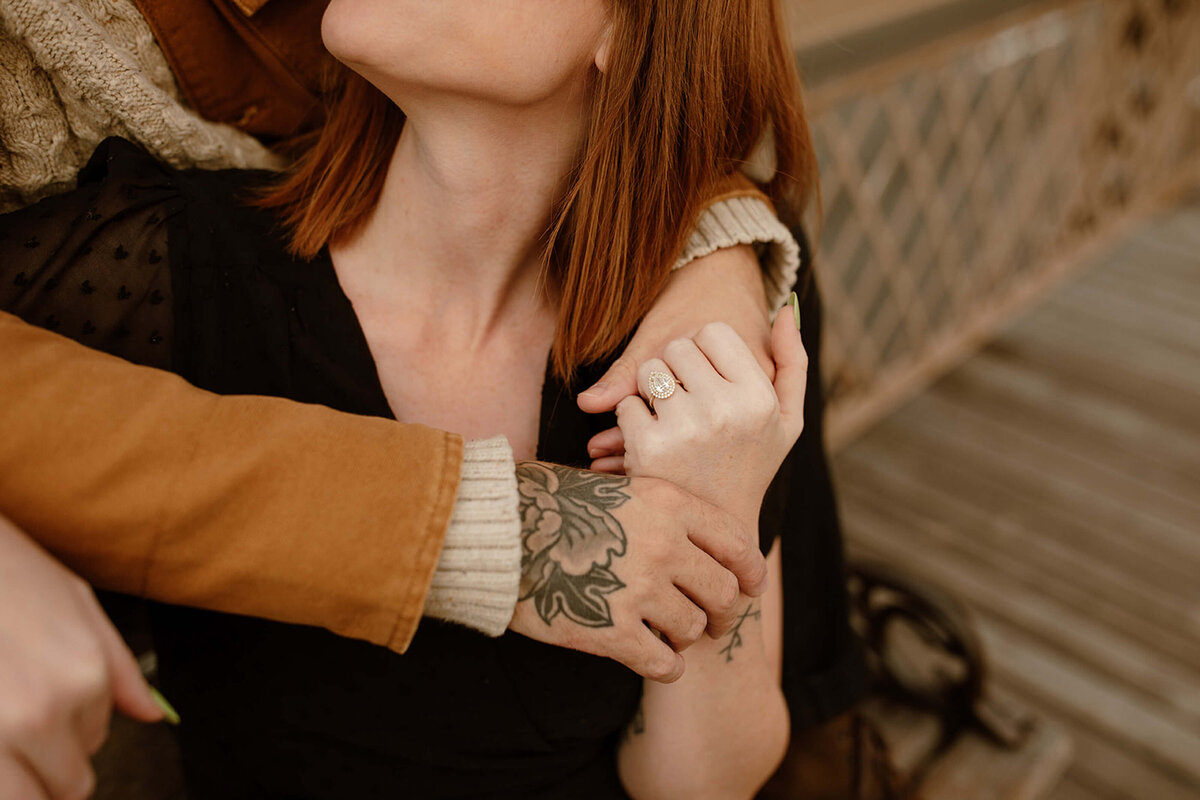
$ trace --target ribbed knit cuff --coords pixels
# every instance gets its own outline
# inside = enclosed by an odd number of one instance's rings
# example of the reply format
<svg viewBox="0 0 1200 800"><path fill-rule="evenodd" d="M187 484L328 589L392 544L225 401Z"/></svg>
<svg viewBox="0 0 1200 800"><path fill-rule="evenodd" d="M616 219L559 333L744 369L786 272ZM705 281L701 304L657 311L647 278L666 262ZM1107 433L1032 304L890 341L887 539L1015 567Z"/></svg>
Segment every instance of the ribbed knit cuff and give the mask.
<svg viewBox="0 0 1200 800"><path fill-rule="evenodd" d="M514 459L507 438L499 437L466 443L459 488L442 551L425 604L424 615L465 625L491 636L499 636L506 630L514 612L519 589L521 556L519 502Z"/></svg>
<svg viewBox="0 0 1200 800"><path fill-rule="evenodd" d="M799 246L785 225L776 217L768 203L757 197L746 196L726 198L709 206L701 215L673 269L678 269L693 260L725 248L741 244L759 244L759 254L763 264L763 279L769 308L774 311L780 308L796 281L800 262Z"/></svg>

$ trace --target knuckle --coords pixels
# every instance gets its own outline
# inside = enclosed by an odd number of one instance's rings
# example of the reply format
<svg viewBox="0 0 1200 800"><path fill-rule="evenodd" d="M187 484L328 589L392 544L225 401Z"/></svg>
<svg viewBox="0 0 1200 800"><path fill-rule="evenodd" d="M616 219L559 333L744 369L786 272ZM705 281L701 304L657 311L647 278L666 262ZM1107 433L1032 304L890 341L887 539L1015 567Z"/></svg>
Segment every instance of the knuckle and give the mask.
<svg viewBox="0 0 1200 800"><path fill-rule="evenodd" d="M674 549L670 537L663 535L652 535L645 537L644 545L648 561L657 566L671 561Z"/></svg>
<svg viewBox="0 0 1200 800"><path fill-rule="evenodd" d="M48 694L40 692L26 694L21 701L9 704L3 716L3 726L12 741L40 742L53 732L59 704Z"/></svg>
<svg viewBox="0 0 1200 800"><path fill-rule="evenodd" d="M710 636L714 639L719 639L727 635L733 629L733 621L731 618L723 617L713 619L710 629Z"/></svg>
<svg viewBox="0 0 1200 800"><path fill-rule="evenodd" d="M699 335L706 338L721 339L736 335L732 327L726 323L721 321L713 321L705 325L701 330Z"/></svg>
<svg viewBox="0 0 1200 800"><path fill-rule="evenodd" d="M674 677L676 669L676 663L673 657L666 655L654 654L647 663L647 677L660 682L670 682Z"/></svg>
<svg viewBox="0 0 1200 800"><path fill-rule="evenodd" d="M668 359L673 359L687 354L690 348L694 346L691 340L686 338L676 338L667 343L663 350L664 357Z"/></svg>
<svg viewBox="0 0 1200 800"><path fill-rule="evenodd" d="M744 408L745 416L756 418L765 418L777 412L779 407L777 396L772 386L764 384L748 387L745 394L741 399L741 404Z"/></svg>
<svg viewBox="0 0 1200 800"><path fill-rule="evenodd" d="M83 656L76 658L72 663L69 671L64 674L63 687L65 694L74 702L88 702L103 696L109 684L108 670L102 654L97 648L88 648Z"/></svg>
<svg viewBox="0 0 1200 800"><path fill-rule="evenodd" d="M740 592L740 588L736 577L727 572L718 590L718 600L721 613L729 613L734 609Z"/></svg>
<svg viewBox="0 0 1200 800"><path fill-rule="evenodd" d="M751 579L751 583L757 586L762 586L768 575L768 570L765 559L761 558L761 553L754 553L760 557L754 563L754 565L749 572Z"/></svg>
<svg viewBox="0 0 1200 800"><path fill-rule="evenodd" d="M749 570L753 565L753 558L756 553L756 548L753 547L747 536L743 535L739 530L731 542L730 547L730 555L733 561L742 566L743 570Z"/></svg>
<svg viewBox="0 0 1200 800"><path fill-rule="evenodd" d="M738 546L738 550L736 558L738 563L743 565L742 571L743 575L751 583L756 584L762 580L766 574L767 570L766 562L756 544L742 541Z"/></svg>

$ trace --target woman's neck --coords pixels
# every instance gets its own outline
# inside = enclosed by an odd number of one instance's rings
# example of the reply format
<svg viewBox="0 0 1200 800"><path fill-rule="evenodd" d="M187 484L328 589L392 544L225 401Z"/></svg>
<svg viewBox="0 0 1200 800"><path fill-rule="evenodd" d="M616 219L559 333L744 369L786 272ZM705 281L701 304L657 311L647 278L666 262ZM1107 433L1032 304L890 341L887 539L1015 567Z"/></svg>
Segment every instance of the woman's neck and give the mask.
<svg viewBox="0 0 1200 800"><path fill-rule="evenodd" d="M531 108L482 107L468 102L412 110L395 148L378 204L358 235L334 248L342 283L352 282L360 298L419 303L422 317L452 322L466 337L465 345L485 339L502 322L546 304L540 279L540 253L550 212L577 151L583 128L583 105L576 97Z"/></svg>

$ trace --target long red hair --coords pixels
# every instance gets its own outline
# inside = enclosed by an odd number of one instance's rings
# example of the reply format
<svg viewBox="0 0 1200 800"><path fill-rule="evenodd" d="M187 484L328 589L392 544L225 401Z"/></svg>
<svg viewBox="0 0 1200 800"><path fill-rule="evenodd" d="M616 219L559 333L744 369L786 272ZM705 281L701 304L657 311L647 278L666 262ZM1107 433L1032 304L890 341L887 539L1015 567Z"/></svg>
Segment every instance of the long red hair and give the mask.
<svg viewBox="0 0 1200 800"><path fill-rule="evenodd" d="M774 141L775 176L763 187L785 224L797 223L816 187L816 167L792 51L787 43L778 0L612 0L612 45L607 71L598 77L591 123L576 165L565 180L561 199L550 212L544 247L545 276L560 288L562 300L552 355L557 372L566 377L580 365L610 354L640 321L663 286L713 183L746 162L767 132ZM356 233L378 201L404 119L403 112L371 84L344 67L338 69L327 103L326 122L284 178L257 202L276 210L289 230L291 252L310 259L329 243Z"/></svg>

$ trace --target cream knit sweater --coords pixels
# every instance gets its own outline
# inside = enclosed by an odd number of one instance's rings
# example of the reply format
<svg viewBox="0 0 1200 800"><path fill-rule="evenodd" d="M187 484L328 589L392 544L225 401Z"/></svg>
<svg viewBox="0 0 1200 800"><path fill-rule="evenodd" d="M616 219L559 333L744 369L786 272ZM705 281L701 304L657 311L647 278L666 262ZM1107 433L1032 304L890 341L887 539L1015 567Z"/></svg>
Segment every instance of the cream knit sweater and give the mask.
<svg viewBox="0 0 1200 800"><path fill-rule="evenodd" d="M278 168L282 162L253 138L230 127L206 121L184 104L165 57L132 0L1 0L0 5L0 214L73 187L76 175L100 140L115 134L136 142L175 167L228 168ZM497 636L507 628L517 601L521 557L519 503L512 450L504 437L466 443L460 486L438 566L426 602L425 615L466 625ZM703 213L674 268L722 248L740 244L755 244L764 264L764 279L771 308L778 308L796 277L800 255L795 241L765 203L755 198L735 198L717 203Z"/></svg>

